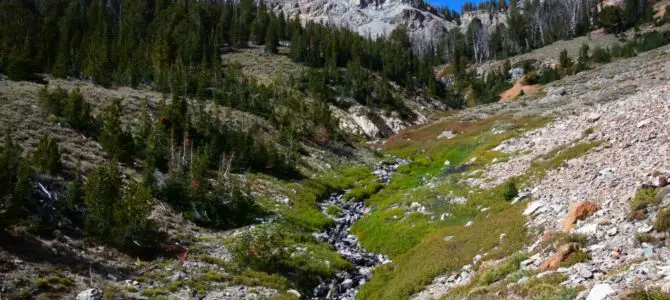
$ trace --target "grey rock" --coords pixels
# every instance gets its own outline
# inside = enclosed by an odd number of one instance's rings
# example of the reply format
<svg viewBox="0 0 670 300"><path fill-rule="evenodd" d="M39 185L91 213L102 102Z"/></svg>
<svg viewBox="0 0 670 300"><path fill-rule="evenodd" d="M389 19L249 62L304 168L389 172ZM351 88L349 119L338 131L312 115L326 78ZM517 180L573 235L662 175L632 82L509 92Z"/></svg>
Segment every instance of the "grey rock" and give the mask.
<svg viewBox="0 0 670 300"><path fill-rule="evenodd" d="M579 276L580 276L585 279L589 279L593 277L593 274L589 269L585 268L581 268L579 271Z"/></svg>
<svg viewBox="0 0 670 300"><path fill-rule="evenodd" d="M517 285L518 284L522 285L528 283L529 279L529 277L525 276L523 277L517 281Z"/></svg>
<svg viewBox="0 0 670 300"><path fill-rule="evenodd" d="M345 279L342 283L341 286L343 290L348 290L352 288L353 286L353 280L349 279Z"/></svg>
<svg viewBox="0 0 670 300"><path fill-rule="evenodd" d="M178 271L179 272L175 272L170 278L171 282L175 282L182 279L186 278L186 274L184 272Z"/></svg>
<svg viewBox="0 0 670 300"><path fill-rule="evenodd" d="M618 229L617 227L613 227L611 228L607 231L607 235L609 236L613 236L617 234L618 233Z"/></svg>
<svg viewBox="0 0 670 300"><path fill-rule="evenodd" d="M103 299L103 295L101 290L97 288L91 288L93 289L88 289L81 292L76 296L75 300L101 300Z"/></svg>

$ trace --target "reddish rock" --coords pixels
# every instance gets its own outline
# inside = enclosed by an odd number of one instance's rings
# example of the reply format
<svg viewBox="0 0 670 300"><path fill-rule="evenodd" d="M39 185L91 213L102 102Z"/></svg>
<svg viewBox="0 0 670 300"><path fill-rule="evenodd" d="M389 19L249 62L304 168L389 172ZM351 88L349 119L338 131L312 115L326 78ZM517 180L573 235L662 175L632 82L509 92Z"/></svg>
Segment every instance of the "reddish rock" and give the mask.
<svg viewBox="0 0 670 300"><path fill-rule="evenodd" d="M563 228L566 232L570 231L578 220L583 220L588 217L594 214L598 209L598 205L591 201L583 201L572 206L568 215L565 219L563 223Z"/></svg>
<svg viewBox="0 0 670 300"><path fill-rule="evenodd" d="M561 246L557 249L555 254L547 259L541 264L539 268L541 272L552 270L556 270L561 262L565 260L572 252L579 250L579 244L575 243L569 243Z"/></svg>

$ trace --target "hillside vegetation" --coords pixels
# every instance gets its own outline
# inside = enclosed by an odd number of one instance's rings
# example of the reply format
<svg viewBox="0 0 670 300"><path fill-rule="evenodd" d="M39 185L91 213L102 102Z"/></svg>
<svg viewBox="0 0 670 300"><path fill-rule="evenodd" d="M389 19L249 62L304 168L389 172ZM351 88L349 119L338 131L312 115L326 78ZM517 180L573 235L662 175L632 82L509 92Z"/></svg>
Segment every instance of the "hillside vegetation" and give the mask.
<svg viewBox="0 0 670 300"><path fill-rule="evenodd" d="M335 26L287 18L261 3L246 1L220 3L193 1L10 1L0 4L0 221L0 297L12 299L59 298L96 294L85 299L129 299L306 298L331 281L328 293L352 292L362 299L451 298L572 298L602 291L608 295L662 295L670 291L664 279L668 223L666 100L670 33L648 23L651 4L639 1L633 11L592 10L585 0L583 20L571 25L553 23L545 28L552 1L528 3L524 11L511 2L509 22L492 37L503 44L482 44L483 26L473 21L466 32L451 31L447 45L416 52L406 28L399 26L386 38L369 39ZM523 53L558 40L588 33L597 26L630 36L610 45L582 43L578 52L559 51L552 66L544 59L512 59L481 75L474 70L484 61ZM355 204L363 212L343 238L379 255L382 265L365 269L319 235L350 216L346 208ZM517 101L497 102L515 84L536 87L535 92L510 96ZM342 206L320 207L321 201L341 195ZM363 282L353 283L342 275L365 271ZM449 65L438 81L434 68L445 61ZM384 163L393 173L376 167ZM581 26L573 32L564 26Z"/></svg>

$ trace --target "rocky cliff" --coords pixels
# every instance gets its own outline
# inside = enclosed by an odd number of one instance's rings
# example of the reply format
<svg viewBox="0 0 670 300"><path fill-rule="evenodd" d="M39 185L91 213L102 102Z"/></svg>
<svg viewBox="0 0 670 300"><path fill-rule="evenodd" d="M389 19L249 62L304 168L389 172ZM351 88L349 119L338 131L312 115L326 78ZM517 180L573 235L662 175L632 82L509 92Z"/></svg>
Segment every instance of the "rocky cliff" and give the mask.
<svg viewBox="0 0 670 300"><path fill-rule="evenodd" d="M321 22L349 28L365 36L375 37L388 35L393 29L402 24L407 26L414 40L433 42L437 42L444 33L458 25L448 21L436 14L421 8L407 1L399 0L377 0L373 1L367 0L270 0L270 4L276 11L282 11L289 17L294 18L299 16L304 21L309 20L317 22Z"/></svg>

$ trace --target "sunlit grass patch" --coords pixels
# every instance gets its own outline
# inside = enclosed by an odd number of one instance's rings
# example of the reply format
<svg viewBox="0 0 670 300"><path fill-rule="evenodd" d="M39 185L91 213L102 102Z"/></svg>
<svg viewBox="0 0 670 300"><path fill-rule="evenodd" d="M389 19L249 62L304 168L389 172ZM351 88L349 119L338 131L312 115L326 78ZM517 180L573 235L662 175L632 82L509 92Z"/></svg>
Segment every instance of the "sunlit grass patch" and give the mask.
<svg viewBox="0 0 670 300"><path fill-rule="evenodd" d="M451 270L459 269L464 265L470 263L475 254L490 251L486 259L496 259L512 254L524 244L526 238L525 219L521 213L524 205L507 206L505 210L487 216L481 215L474 219L473 225L465 228L462 224L448 226L426 236L421 242L404 253L393 257L393 263L376 268L372 280L362 287L359 296L363 299L404 299L419 291L436 276ZM508 235L505 243L501 245L499 237L502 232ZM454 236L451 240L445 241L445 236ZM497 250L489 251L497 246Z"/></svg>
<svg viewBox="0 0 670 300"><path fill-rule="evenodd" d="M416 212L411 213L406 216L404 210L397 208L377 212L355 223L352 228L352 232L357 235L363 247L374 252L382 253L393 256L406 252L413 246L420 242L425 236L436 228L436 224L430 222L430 217Z"/></svg>

